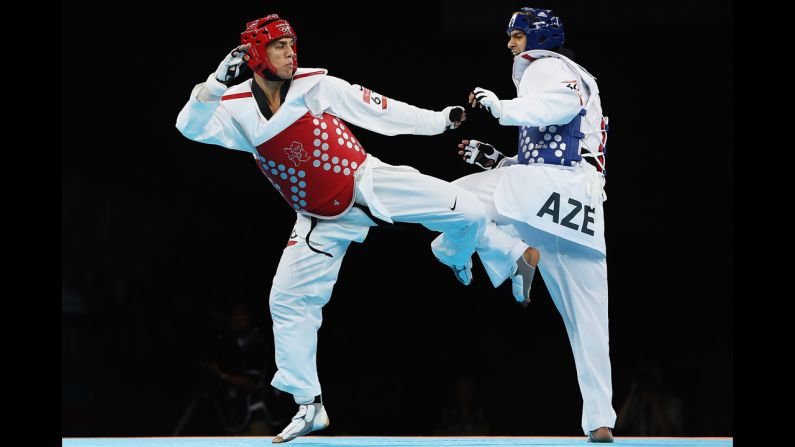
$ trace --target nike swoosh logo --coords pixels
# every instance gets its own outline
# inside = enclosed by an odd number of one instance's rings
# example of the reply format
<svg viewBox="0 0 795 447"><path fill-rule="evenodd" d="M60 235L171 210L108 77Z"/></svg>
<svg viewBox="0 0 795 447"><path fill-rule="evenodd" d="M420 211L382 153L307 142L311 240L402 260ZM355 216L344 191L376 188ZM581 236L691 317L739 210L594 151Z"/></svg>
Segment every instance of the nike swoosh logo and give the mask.
<svg viewBox="0 0 795 447"><path fill-rule="evenodd" d="M457 202L457 195L454 201L454 205L449 209L454 210L455 210Z"/></svg>

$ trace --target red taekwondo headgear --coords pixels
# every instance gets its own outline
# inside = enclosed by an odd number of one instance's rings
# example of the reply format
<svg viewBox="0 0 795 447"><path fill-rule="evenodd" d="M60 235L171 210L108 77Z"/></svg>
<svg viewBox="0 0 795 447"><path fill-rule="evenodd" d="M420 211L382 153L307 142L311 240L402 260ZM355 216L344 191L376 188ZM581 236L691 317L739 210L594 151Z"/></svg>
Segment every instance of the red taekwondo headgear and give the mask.
<svg viewBox="0 0 795 447"><path fill-rule="evenodd" d="M268 71L271 75L276 76L276 70L267 57L267 53L266 48L270 42L286 37L293 37L293 43L292 48L295 55L293 62L293 74L297 69L297 37L291 26L286 20L282 19L276 14L271 14L264 17L247 23L246 29L241 35L241 44L252 44L247 54L251 57L247 63L250 68L255 72L265 76Z"/></svg>

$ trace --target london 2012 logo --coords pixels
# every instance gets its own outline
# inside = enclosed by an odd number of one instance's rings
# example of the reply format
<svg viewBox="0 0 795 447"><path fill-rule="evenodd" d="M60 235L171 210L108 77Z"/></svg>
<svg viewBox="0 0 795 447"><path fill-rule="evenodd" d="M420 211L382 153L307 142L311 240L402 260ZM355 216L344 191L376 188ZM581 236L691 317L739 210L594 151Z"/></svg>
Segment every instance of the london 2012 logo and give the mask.
<svg viewBox="0 0 795 447"><path fill-rule="evenodd" d="M310 158L307 152L304 151L302 144L294 140L289 148L284 148L283 150L290 160L294 163L296 167L301 163L308 161Z"/></svg>

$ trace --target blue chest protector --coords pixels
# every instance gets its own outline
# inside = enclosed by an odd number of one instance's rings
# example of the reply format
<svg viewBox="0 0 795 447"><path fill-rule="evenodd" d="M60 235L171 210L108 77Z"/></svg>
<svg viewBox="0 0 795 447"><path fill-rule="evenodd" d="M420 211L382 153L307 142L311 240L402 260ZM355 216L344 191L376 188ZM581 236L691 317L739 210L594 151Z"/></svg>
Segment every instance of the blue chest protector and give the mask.
<svg viewBox="0 0 795 447"><path fill-rule="evenodd" d="M586 109L582 108L579 113L567 124L560 126L555 125L536 127L524 126L519 128L518 159L519 164L540 163L569 166L577 165L583 159L579 153L580 141L585 138L585 134L580 131L582 118L586 113Z"/></svg>

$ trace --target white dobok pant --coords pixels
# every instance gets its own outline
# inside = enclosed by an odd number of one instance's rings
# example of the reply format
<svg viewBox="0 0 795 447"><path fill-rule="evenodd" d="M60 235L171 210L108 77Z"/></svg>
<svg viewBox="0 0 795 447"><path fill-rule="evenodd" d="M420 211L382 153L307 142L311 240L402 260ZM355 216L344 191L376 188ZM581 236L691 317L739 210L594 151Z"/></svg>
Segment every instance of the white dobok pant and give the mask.
<svg viewBox="0 0 795 447"><path fill-rule="evenodd" d="M583 400L582 427L585 433L603 426L615 427L616 414L612 406L612 385L609 352L607 257L598 251L570 241L524 223L501 216L495 206L494 194L500 179L507 169L503 168L481 172L460 178L452 183L474 194L484 206L490 221L477 248L477 252L494 286L498 286L512 275L516 267L516 261L529 244L542 252L538 267L552 299L563 320L573 352L579 385Z"/></svg>

